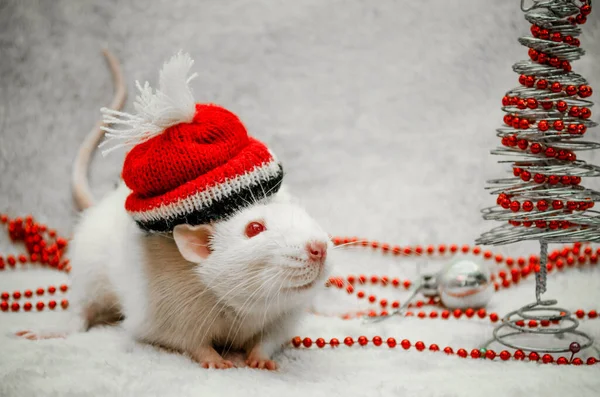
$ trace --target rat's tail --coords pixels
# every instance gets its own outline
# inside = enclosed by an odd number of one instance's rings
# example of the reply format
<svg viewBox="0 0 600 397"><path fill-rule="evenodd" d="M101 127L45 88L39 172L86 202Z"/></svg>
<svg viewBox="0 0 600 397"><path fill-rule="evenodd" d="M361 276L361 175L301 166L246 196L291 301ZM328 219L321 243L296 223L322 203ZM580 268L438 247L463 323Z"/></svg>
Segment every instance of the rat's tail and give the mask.
<svg viewBox="0 0 600 397"><path fill-rule="evenodd" d="M88 177L88 171L92 155L103 137L105 132L100 129L105 125L101 119L88 134L84 141L81 145L74 163L71 181L71 186L74 199L79 210L83 210L93 205L94 200L89 186ZM114 55L106 49L103 49L103 53L107 60L113 77L113 82L115 89L115 93L112 102L109 107L116 110L120 110L123 106L126 96L126 89L121 69L118 61Z"/></svg>

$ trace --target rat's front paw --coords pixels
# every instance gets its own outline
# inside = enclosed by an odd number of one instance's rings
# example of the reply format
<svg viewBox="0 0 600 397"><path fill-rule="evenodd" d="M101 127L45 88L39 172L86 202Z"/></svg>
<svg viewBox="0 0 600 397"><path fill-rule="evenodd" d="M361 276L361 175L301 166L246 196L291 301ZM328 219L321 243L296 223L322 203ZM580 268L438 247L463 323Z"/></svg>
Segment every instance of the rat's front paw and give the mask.
<svg viewBox="0 0 600 397"><path fill-rule="evenodd" d="M251 368L263 369L272 370L276 370L278 367L275 361L261 357L255 357L252 355L246 360L246 364Z"/></svg>
<svg viewBox="0 0 600 397"><path fill-rule="evenodd" d="M234 366L232 362L228 360L223 359L211 346L202 346L195 350L192 354L192 358L197 362L204 368L223 369L233 368Z"/></svg>
<svg viewBox="0 0 600 397"><path fill-rule="evenodd" d="M200 363L201 367L208 369L210 368L217 369L226 369L233 368L234 366L232 362L228 360L226 360L220 359L222 360L212 361L205 361Z"/></svg>

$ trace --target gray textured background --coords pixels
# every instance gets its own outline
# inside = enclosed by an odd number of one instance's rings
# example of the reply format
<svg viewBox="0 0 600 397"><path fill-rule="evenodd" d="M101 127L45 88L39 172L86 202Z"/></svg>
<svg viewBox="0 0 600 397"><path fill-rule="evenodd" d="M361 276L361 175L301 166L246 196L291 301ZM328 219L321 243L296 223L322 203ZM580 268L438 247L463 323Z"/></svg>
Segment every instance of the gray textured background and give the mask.
<svg viewBox="0 0 600 397"><path fill-rule="evenodd" d="M193 0L145 1L68 1L0 0L0 211L13 216L31 214L69 236L76 216L69 189L70 165L81 142L113 95L111 78L100 49L107 45L122 62L130 94L125 110L131 110L135 79L156 84L160 65L180 48L192 54L199 77L192 82L198 101L219 103L239 115L251 133L268 144L285 163L288 185L305 206L333 234L359 235L401 244L472 243L479 234L495 225L482 221L479 210L495 200L484 191L485 179L507 175L489 151L499 143L493 132L501 123L500 99L507 90L517 85L517 75L510 70L513 63L526 57L527 51L516 39L530 28L518 7L518 0L395 1L391 0L219 1ZM600 102L600 10L594 10L580 39L588 54L573 65L596 89L592 101ZM98 197L112 188L122 164L122 151L105 158L97 156L92 164L91 184ZM574 279L563 278L553 286L554 296L584 308L595 283L578 291ZM0 288L31 287L33 273L20 278L17 274L0 274ZM533 297L523 289L494 304L496 309L507 310ZM29 322L54 316L16 314L1 318ZM335 354L307 362L329 368L338 364ZM521 245L497 248L499 252L522 253L532 248ZM31 368L36 368L37 353L31 350L21 358ZM352 329L319 323L314 335L330 330ZM380 273L387 271L363 262L360 271ZM0 252L12 251L5 237L0 236ZM388 390L415 390L424 391L407 383ZM23 348L20 344L11 357L16 360ZM353 365L361 365L362 356L353 356ZM600 112L593 107L593 120L599 121ZM597 128L587 133L596 140L599 132ZM411 278L406 267L396 273ZM537 386L559 390L551 383ZM459 330L449 341L460 341ZM378 375L372 373L368 382L375 382ZM600 164L599 154L590 158ZM598 188L598 180L587 184Z"/></svg>
<svg viewBox="0 0 600 397"><path fill-rule="evenodd" d="M193 55L199 76L192 84L198 100L219 103L238 114L252 134L267 142L284 161L291 189L333 233L348 233L409 242L471 241L482 231L492 226L482 221L478 209L494 201L483 190L485 178L503 176L505 171L488 152L498 143L493 131L501 124L500 97L518 82L510 66L527 54L515 39L529 30L515 1L325 1L156 1L3 1L0 8L2 34L0 131L1 209L13 214L32 213L68 234L75 216L68 187L71 162L81 141L112 96L111 78L99 48L106 45L121 59L130 94L126 110L131 110L135 79L155 83L161 63L181 48ZM575 64L575 69L588 78L593 86L600 86L600 13L595 12L585 26L582 42L589 54ZM110 190L122 164L121 152L104 159L97 155L92 167L92 186L98 196Z"/></svg>

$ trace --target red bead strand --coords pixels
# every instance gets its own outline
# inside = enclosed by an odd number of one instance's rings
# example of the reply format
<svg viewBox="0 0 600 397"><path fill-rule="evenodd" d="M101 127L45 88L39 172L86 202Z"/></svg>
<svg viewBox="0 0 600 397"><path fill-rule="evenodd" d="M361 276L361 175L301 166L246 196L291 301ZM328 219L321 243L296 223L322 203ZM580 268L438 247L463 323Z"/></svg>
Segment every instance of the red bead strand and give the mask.
<svg viewBox="0 0 600 397"><path fill-rule="evenodd" d="M17 268L17 264L24 266L28 264L33 265L37 264L43 267L47 266L58 271L69 273L71 269L68 259L63 258L68 245L68 240L57 235L56 231L40 223L36 222L32 216L11 219L5 214L1 214L0 220L6 227L10 238L13 243L23 242L26 252L15 255L0 256L0 271ZM52 310L58 305L55 300L33 302L29 300L23 302L24 299L32 299L35 295L39 297L46 296L53 297L57 292L64 293L68 291L68 284L61 284L58 288L54 286L42 287L32 290L14 291L10 293L6 291L0 294L0 310L5 312L10 311L16 312L22 310L30 312L34 306L37 311L43 311L46 307ZM69 305L67 299L62 299L60 305L65 310Z"/></svg>
<svg viewBox="0 0 600 397"><path fill-rule="evenodd" d="M576 358L570 361L565 357L560 357L555 360L553 356L549 354L542 355L540 360L540 353L530 352L527 356L521 350L517 350L512 354L505 350L501 351L498 355L493 349L472 349L469 354L465 348L460 348L456 350L456 355L461 358L482 359L493 361L507 361L511 359L518 361L527 360L531 362L536 362L540 364L573 365L577 366L583 364L582 359ZM414 349L419 352L442 352L447 355L454 355L454 349L448 346L441 350L437 344L426 345L423 341L417 341L413 344L409 339L403 339L399 344L396 338L389 337L384 345L382 336L373 336L370 340L367 336L361 335L356 340L351 336L344 337L344 344L349 347L354 347L356 343L360 348L364 348L370 345L377 347L387 346L390 350L400 346L404 350L409 350ZM290 340L291 347L299 348L303 347L307 349L314 348L312 339L308 337L303 338L298 335ZM329 343L323 338L318 338L314 344L320 349L328 345L332 348L338 347L339 343L337 338L333 338ZM586 362L587 365L596 365L600 360L594 357L589 357Z"/></svg>

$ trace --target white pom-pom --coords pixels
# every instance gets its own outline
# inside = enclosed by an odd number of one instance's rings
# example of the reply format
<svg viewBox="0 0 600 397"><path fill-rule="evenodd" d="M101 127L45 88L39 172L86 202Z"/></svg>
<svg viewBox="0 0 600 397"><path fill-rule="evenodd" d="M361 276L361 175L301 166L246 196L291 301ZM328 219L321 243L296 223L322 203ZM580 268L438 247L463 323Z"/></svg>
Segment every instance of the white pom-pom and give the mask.
<svg viewBox="0 0 600 397"><path fill-rule="evenodd" d="M188 54L179 52L163 65L159 78L159 88L154 92L147 81L143 86L136 80L136 86L140 92L134 104L137 114L131 114L106 108L101 109L103 117L105 135L106 139L99 147L115 142L111 148L102 151L103 155L118 148L138 144L160 134L169 127L184 122L191 122L195 113L195 101L189 83L197 74L188 75L194 62Z"/></svg>

